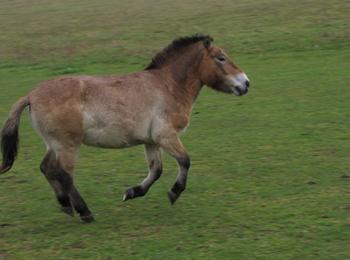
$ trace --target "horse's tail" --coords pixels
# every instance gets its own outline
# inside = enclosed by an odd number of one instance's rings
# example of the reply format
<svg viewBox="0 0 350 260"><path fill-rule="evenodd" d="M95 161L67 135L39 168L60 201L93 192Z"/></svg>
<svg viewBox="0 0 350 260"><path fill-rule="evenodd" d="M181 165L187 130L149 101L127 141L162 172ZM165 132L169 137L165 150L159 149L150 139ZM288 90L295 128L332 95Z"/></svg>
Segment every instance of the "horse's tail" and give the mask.
<svg viewBox="0 0 350 260"><path fill-rule="evenodd" d="M0 174L8 171L12 166L16 158L18 150L18 129L20 120L20 116L25 107L30 104L28 96L26 96L19 99L13 106L1 132L1 148L3 161L0 167Z"/></svg>

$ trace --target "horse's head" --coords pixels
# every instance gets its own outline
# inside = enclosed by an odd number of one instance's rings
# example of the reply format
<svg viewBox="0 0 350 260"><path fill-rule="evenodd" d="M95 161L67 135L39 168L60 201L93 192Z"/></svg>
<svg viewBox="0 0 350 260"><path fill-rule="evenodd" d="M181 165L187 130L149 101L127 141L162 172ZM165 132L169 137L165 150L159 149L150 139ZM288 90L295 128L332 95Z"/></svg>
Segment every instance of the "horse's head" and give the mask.
<svg viewBox="0 0 350 260"><path fill-rule="evenodd" d="M220 48L212 44L212 38L207 38L209 39L203 42L206 54L204 56L201 66L201 79L204 84L216 90L227 93L232 93L238 96L246 94L248 90L250 83L248 78L244 72L235 64L232 61L224 51Z"/></svg>

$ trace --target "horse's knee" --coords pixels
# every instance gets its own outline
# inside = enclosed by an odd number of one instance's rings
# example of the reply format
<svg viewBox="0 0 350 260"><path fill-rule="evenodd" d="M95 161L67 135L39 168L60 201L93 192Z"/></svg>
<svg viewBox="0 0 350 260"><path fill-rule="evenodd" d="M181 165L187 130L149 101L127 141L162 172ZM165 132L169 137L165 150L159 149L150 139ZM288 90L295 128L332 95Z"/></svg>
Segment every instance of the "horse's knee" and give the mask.
<svg viewBox="0 0 350 260"><path fill-rule="evenodd" d="M186 170L188 170L190 167L191 162L190 161L190 157L188 155L184 155L180 157L177 160L179 165Z"/></svg>

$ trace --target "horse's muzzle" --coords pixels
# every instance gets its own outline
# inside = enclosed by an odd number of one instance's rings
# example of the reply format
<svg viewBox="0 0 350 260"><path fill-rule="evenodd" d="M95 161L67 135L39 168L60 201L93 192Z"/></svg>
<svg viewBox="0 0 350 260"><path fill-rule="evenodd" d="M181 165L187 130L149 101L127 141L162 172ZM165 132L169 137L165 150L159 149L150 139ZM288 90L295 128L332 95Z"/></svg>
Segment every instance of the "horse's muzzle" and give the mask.
<svg viewBox="0 0 350 260"><path fill-rule="evenodd" d="M237 96L241 96L247 94L248 90L248 87L247 86L243 87L237 87L239 86L233 88L233 93Z"/></svg>
<svg viewBox="0 0 350 260"><path fill-rule="evenodd" d="M236 96L240 96L245 95L248 91L250 84L250 82L248 78L245 73L240 73L240 74L233 76L230 77L230 82L232 83L233 87L232 86L232 91Z"/></svg>

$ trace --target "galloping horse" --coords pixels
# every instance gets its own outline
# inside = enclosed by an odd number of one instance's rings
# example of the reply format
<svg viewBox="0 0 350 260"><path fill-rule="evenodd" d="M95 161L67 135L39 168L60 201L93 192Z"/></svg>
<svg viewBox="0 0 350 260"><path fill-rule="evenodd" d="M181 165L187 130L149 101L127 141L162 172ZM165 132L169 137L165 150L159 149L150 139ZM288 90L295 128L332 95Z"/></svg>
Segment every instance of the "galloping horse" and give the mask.
<svg viewBox="0 0 350 260"><path fill-rule="evenodd" d="M1 133L1 145L3 160L0 173L8 171L14 163L18 149L18 130L21 112L28 106L32 125L46 144L47 152L39 167L52 187L63 212L73 216L75 210L83 221L90 222L94 220L92 213L74 185L73 176L75 161L81 144L107 148L121 148L144 144L149 168L148 176L139 184L126 190L123 197L124 201L145 195L153 183L162 175L162 149L176 159L179 169L176 181L167 195L172 205L185 189L188 172L190 165L190 159L179 138L179 133L188 126L193 105L204 84L219 91L240 96L248 93L249 81L246 75L238 66L234 64L223 50L213 44L213 39L206 35L194 35L196 36L178 38L156 55L143 71L120 76L63 76L41 83L26 96L21 98L14 104Z"/></svg>

